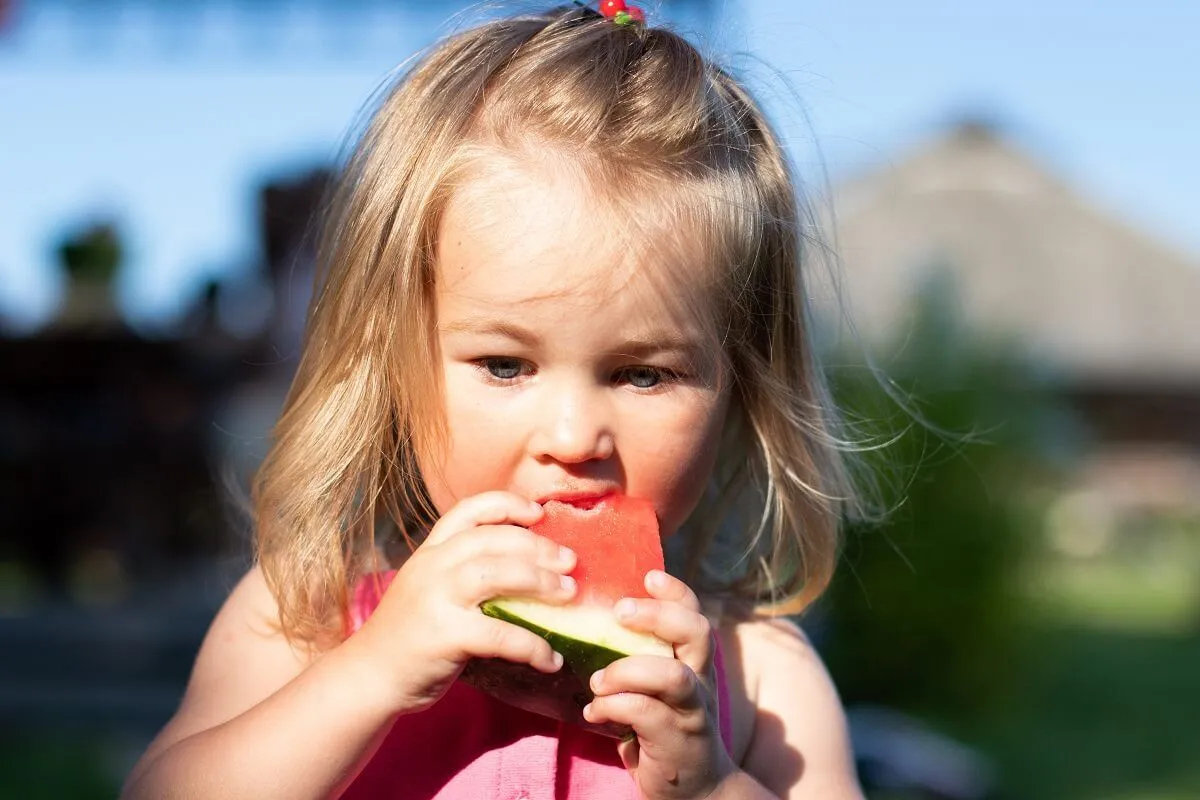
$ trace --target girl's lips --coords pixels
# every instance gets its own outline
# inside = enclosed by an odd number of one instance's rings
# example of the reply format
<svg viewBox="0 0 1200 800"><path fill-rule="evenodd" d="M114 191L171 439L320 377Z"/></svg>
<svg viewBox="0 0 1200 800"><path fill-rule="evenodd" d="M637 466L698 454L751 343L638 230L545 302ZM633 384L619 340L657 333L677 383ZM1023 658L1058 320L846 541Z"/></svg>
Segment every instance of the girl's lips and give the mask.
<svg viewBox="0 0 1200 800"><path fill-rule="evenodd" d="M541 498L538 502L543 505L547 502L554 501L574 506L583 509L589 509L599 504L606 498L616 493L612 490L599 492L568 492L552 494Z"/></svg>

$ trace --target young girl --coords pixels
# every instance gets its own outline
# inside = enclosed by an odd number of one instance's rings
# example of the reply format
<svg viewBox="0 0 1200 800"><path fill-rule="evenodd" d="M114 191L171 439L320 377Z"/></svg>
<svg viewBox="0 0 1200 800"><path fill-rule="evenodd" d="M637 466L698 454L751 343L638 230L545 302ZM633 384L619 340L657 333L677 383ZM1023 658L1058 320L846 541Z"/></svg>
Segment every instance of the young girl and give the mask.
<svg viewBox="0 0 1200 800"><path fill-rule="evenodd" d="M255 487L259 560L230 596L203 644L182 705L127 780L125 797L284 798L364 797L484 799L859 798L843 714L829 678L803 634L777 616L801 609L826 586L834 563L836 526L850 496L811 344L801 280L797 194L777 138L745 89L676 34L643 24L640 12L606 0L605 16L581 7L493 21L444 41L416 63L381 104L340 177L320 255L324 273L295 382ZM645 576L649 599L625 600L614 610L622 624L673 644L675 657L629 656L593 676L588 721L629 724L637 737L620 743L507 705L455 680L471 657L499 657L553 673L563 661L541 637L478 611L485 599L514 594L562 604L572 597L574 556L528 531L550 498L584 503L617 492L652 500L679 578L655 571Z"/></svg>

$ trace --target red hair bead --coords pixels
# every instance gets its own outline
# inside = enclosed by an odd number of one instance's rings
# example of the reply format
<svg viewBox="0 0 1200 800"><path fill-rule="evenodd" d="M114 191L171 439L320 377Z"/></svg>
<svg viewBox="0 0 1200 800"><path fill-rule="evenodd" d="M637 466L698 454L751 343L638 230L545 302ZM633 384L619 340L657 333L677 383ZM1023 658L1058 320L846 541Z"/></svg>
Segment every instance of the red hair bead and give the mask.
<svg viewBox="0 0 1200 800"><path fill-rule="evenodd" d="M601 0L599 6L599 10L602 15L609 18L615 17L619 12L628 10L624 0Z"/></svg>

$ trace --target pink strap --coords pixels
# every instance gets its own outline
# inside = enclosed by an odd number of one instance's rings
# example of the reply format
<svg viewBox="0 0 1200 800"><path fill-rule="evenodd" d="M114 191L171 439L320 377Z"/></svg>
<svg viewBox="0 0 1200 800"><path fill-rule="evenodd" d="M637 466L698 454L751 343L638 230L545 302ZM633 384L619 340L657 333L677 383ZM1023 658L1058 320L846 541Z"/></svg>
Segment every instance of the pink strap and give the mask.
<svg viewBox="0 0 1200 800"><path fill-rule="evenodd" d="M373 572L362 577L354 587L349 600L344 628L346 637L358 630L373 612L396 574L395 569L382 572Z"/></svg>
<svg viewBox="0 0 1200 800"><path fill-rule="evenodd" d="M732 722L730 711L731 707L731 699L725 670L723 653L719 638L714 630L713 635L713 663L715 675L717 696L719 730L722 741L727 749L731 751L733 747Z"/></svg>

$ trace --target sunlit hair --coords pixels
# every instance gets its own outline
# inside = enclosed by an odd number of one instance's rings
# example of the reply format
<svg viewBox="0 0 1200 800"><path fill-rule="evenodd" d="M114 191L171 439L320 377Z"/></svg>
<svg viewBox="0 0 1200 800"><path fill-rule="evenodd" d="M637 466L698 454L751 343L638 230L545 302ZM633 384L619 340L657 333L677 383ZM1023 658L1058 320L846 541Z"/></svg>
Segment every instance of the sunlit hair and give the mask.
<svg viewBox="0 0 1200 800"><path fill-rule="evenodd" d="M801 210L786 158L759 107L740 84L676 33L655 27L619 26L574 8L492 21L447 39L416 61L381 101L340 175L325 222L318 255L320 278L297 375L254 487L260 563L280 606L282 630L310 643L337 640L350 586L372 563L382 530L409 544L419 540L434 518L417 467L417 453L435 452L443 438L434 332L434 257L440 219L454 189L488 156L544 157L568 164L631 223L631 239L661 237L682 222L706 244L713 305L702 312L730 382L731 414L717 473L693 519L685 528L680 568L702 590L745 600L770 613L800 611L827 586L836 562L839 518L856 506L826 390L813 350L802 279Z"/></svg>

